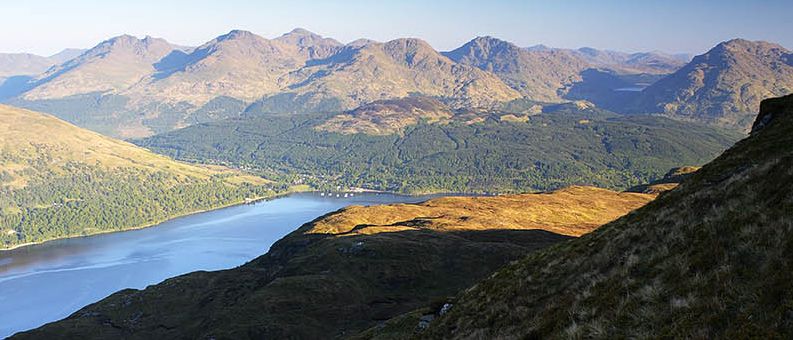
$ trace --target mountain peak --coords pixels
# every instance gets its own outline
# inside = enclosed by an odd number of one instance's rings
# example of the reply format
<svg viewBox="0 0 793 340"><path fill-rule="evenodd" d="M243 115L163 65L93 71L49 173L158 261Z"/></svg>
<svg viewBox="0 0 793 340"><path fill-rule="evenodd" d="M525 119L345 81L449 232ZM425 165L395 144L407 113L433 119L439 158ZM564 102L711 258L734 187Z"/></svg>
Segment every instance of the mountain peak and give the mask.
<svg viewBox="0 0 793 340"><path fill-rule="evenodd" d="M327 38L302 28L296 28L291 31L275 39L275 40L280 41L285 43L302 47L322 46L323 47L338 47L344 45L339 42L331 38Z"/></svg>
<svg viewBox="0 0 793 340"><path fill-rule="evenodd" d="M298 27L296 28L295 28L291 31L283 35L318 35L308 30L303 28Z"/></svg>
<svg viewBox="0 0 793 340"><path fill-rule="evenodd" d="M226 34L222 35L217 38L218 41L232 40L247 39L252 39L261 38L261 37L249 31L237 29L235 29Z"/></svg>

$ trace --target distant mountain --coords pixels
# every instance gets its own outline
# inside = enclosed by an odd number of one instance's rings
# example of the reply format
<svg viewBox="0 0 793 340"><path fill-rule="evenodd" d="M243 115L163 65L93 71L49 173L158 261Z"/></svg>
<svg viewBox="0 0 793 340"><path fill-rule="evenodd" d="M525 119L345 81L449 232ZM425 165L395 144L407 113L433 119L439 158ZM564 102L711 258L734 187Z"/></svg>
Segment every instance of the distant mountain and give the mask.
<svg viewBox="0 0 793 340"><path fill-rule="evenodd" d="M240 202L272 193L265 180L220 167L201 167L179 162L136 146L82 129L46 114L0 105L0 216L0 249L32 242L141 227L183 214Z"/></svg>
<svg viewBox="0 0 793 340"><path fill-rule="evenodd" d="M304 67L289 74L287 78L290 84L285 92L310 98L310 102L317 102L323 99L336 100L341 108L353 108L363 104L377 100L405 97L414 94L438 97L457 107L466 106L491 106L495 104L519 98L520 94L504 84L498 77L474 67L458 64L434 50L430 45L419 39L398 39L384 43L370 42L358 47L348 46L333 57L308 64Z"/></svg>
<svg viewBox="0 0 793 340"><path fill-rule="evenodd" d="M615 95L615 90L635 86L647 86L646 82L651 82L682 67L686 63L677 57L656 52L630 54L626 53L585 48L574 50L551 48L543 45L521 48L511 43L491 37L478 37L459 48L443 54L458 62L474 66L497 75L507 84L527 98L538 101L555 102L584 99L602 104ZM614 105L610 102L605 106L617 106L625 102L618 99Z"/></svg>
<svg viewBox="0 0 793 340"><path fill-rule="evenodd" d="M331 38L326 38L302 28L297 28L273 40L299 47L300 53L310 60L317 59L325 59L339 52L344 45Z"/></svg>
<svg viewBox="0 0 793 340"><path fill-rule="evenodd" d="M46 71L50 67L67 61L76 57L85 51L80 49L66 49L58 53L49 57L45 57L27 53L0 53L0 79L7 78L11 76L17 76L36 75ZM2 85L2 79L0 82Z"/></svg>
<svg viewBox="0 0 793 340"><path fill-rule="evenodd" d="M25 75L34 75L43 72L54 64L54 62L48 58L32 54L22 53L0 53L0 78L6 78L10 76Z"/></svg>
<svg viewBox="0 0 793 340"><path fill-rule="evenodd" d="M584 47L571 52L581 57L594 66L613 70L622 73L638 73L661 74L668 74L673 72L685 65L688 61L681 55L676 56L658 52L628 53L590 48Z"/></svg>
<svg viewBox="0 0 793 340"><path fill-rule="evenodd" d="M748 93L736 86L721 90L726 95L690 95L664 95L675 90L657 90L684 85L687 75L671 77L642 94L641 90L684 65L681 57L655 52L632 54L586 48L571 50L537 46L525 49L492 37L479 37L450 52L440 53L422 40L413 38L379 42L363 39L345 45L303 29L296 29L277 38L267 39L246 31L234 30L195 48L175 46L163 40L149 37L141 39L126 35L110 39L40 74L11 78L0 86L0 100L10 104L50 113L75 124L109 135L125 138L144 137L199 123L234 117L286 113L344 112L377 101L419 96L432 97L452 109L476 108L483 111L506 107L504 103L529 101L551 103L584 100L609 110L626 113L664 112L678 118L699 107L729 106L725 99L738 95L756 98L754 86ZM757 62L767 69L786 74L783 67L766 58ZM44 63L36 57L18 57L29 62L30 70L42 70ZM784 80L767 83L771 94L786 90ZM53 59L68 59L79 51L66 51ZM675 103L679 100L696 102L703 105ZM718 119L698 119L721 124ZM780 54L777 63L788 59Z"/></svg>
<svg viewBox="0 0 793 340"><path fill-rule="evenodd" d="M85 49L67 48L47 58L56 64L60 64L75 58L88 51Z"/></svg>
<svg viewBox="0 0 793 340"><path fill-rule="evenodd" d="M708 122L720 125L748 129L759 107L760 101L764 98L786 94L793 92L793 53L779 45L767 42L736 39L721 43L706 53L696 57L688 64L673 74L653 84L642 92L639 106L635 111L650 112L659 112L677 118Z"/></svg>
<svg viewBox="0 0 793 340"><path fill-rule="evenodd" d="M137 83L146 76L156 71L156 63L173 51L174 47L164 40L150 37L142 39L127 35L123 35L105 41L77 57L51 69L34 79L35 87L21 96L26 100L54 99L83 94L98 93L118 93Z"/></svg>
<svg viewBox="0 0 793 340"><path fill-rule="evenodd" d="M238 116L244 111L249 115L268 113L331 111L349 110L372 101L404 97L416 94L436 97L453 106L490 107L519 98L519 94L504 84L495 76L474 67L458 64L441 55L426 43L417 39L400 39L384 43L365 41L345 45L302 29L296 29L275 39L266 39L250 32L235 30L193 49L180 48L160 39L120 36L104 42L76 58L49 70L29 82L25 92L10 103L52 113L67 120L109 135L128 138L146 136L205 121Z"/></svg>
<svg viewBox="0 0 793 340"><path fill-rule="evenodd" d="M457 49L443 54L459 63L474 66L497 75L507 84L518 91L524 96L534 100L553 102L561 101L566 88L571 84L581 80L580 72L591 66L587 62L564 50L541 48L536 48L531 50L523 49L511 43L491 37L478 37Z"/></svg>
<svg viewBox="0 0 793 340"><path fill-rule="evenodd" d="M301 51L299 46L280 41L266 39L247 31L236 30L218 37L195 49L189 54L179 51L173 52L155 65L156 69L120 94L131 98L132 107L147 103L168 103L173 104L186 103L195 107L200 107L216 97L225 96L248 102L256 100L267 94L278 92L284 86L279 78L285 74L302 66L308 58Z"/></svg>

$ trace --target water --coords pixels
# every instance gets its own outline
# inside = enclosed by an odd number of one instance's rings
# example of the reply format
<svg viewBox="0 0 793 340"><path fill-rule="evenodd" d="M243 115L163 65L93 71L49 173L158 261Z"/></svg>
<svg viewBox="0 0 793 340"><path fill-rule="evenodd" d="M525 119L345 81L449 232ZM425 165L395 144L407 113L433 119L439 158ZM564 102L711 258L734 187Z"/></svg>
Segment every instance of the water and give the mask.
<svg viewBox="0 0 793 340"><path fill-rule="evenodd" d="M151 228L79 238L54 241L0 253L0 339L16 332L31 329L65 317L85 306L124 288L143 288L177 275L199 270L216 270L236 267L266 252L274 242L303 224L321 215L352 204L365 205L400 202L415 202L425 200L430 196L415 197L386 194L357 194L353 197L329 197L311 193L302 193L249 205L237 206L175 219Z"/></svg>

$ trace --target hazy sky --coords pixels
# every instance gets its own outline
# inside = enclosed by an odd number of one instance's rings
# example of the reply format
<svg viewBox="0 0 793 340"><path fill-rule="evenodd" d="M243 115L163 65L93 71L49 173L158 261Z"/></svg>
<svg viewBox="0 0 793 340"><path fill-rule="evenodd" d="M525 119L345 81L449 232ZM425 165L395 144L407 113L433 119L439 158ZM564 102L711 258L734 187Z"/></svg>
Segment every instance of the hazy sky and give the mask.
<svg viewBox="0 0 793 340"><path fill-rule="evenodd" d="M298 26L345 42L364 37L382 41L400 37L420 37L440 50L453 49L476 36L491 35L525 46L543 44L555 47L591 47L630 51L662 50L669 52L701 53L721 41L737 37L777 42L789 48L793 47L793 0L718 1L714 0L630 0L519 1L419 0L319 1L297 0L271 1L139 0L133 1L95 0L45 1L41 0L0 0L0 52L29 52L48 55L67 47L88 48L107 38L125 33L140 36L150 35L164 38L175 44L198 45L233 29L245 29L266 37L275 37Z"/></svg>

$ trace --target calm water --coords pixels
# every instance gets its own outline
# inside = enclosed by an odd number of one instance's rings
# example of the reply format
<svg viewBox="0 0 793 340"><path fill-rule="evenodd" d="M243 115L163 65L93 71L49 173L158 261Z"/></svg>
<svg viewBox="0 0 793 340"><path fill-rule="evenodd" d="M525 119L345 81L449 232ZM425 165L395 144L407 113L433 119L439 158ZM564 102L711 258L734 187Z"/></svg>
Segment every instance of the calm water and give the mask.
<svg viewBox="0 0 793 340"><path fill-rule="evenodd" d="M124 288L143 288L177 275L199 270L217 270L238 266L266 252L273 243L302 224L328 212L353 204L364 205L399 202L415 202L425 200L430 196L413 197L384 194L358 194L349 198L330 198L311 193L293 195L251 205L243 205L189 216L170 221L151 228L82 238L60 240L0 253L0 338L63 318L83 307Z"/></svg>

